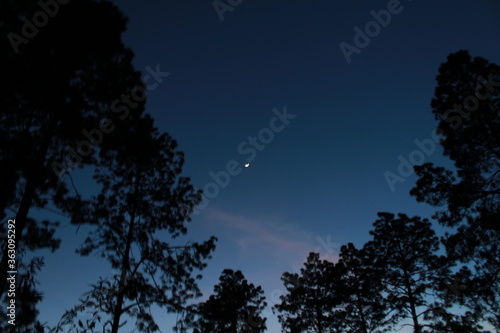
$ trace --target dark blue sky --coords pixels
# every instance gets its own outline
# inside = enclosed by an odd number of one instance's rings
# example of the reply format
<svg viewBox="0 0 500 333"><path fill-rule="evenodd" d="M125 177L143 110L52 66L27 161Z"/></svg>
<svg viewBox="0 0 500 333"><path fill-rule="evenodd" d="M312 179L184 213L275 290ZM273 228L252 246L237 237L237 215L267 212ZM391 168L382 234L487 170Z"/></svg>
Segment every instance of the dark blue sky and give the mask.
<svg viewBox="0 0 500 333"><path fill-rule="evenodd" d="M434 92L437 70L448 54L463 49L499 64L500 2L491 0L457 1L446 0L437 2L419 0L385 1L280 1L244 0L220 19L211 1L147 1L115 0L130 21L123 41L136 52L135 66L146 74L149 68L169 73L156 88L148 92L147 112L153 115L159 128L173 135L186 155L185 172L198 188L210 187L214 197L195 215L186 240L203 240L212 235L219 237L218 246L200 284L207 297L224 268L240 269L250 282L262 286L271 306L284 289L279 278L283 272L296 270L310 251L320 251L326 259L336 260L340 245L352 242L360 248L369 239L369 231L378 211L400 212L428 217L433 211L408 195L416 177L402 175L405 181L389 186L384 176L387 171L398 175L399 158L419 158L441 164L446 163L439 148L428 154L421 153L415 139L429 143L436 125L429 104ZM85 237L84 228L77 233L65 220L59 234L63 239L62 249L46 258L47 265L39 278L46 298L41 307L41 319L54 323L97 278L112 273L107 263L96 258L80 258L72 253ZM370 11L388 10L395 12L385 27L371 31L370 41L347 61L339 45L344 42L355 46L355 26L364 31L366 23L375 20ZM209 172L220 173L233 159L241 169L224 188L215 184ZM282 131L269 130L270 120L285 109L294 117L282 128L280 120L272 123ZM242 167L251 154L239 152L250 147L253 136L261 146L247 169ZM276 318L267 312L269 332L280 332ZM168 333L173 325L171 316L159 320L161 330ZM75 171L74 177L85 192L84 173Z"/></svg>

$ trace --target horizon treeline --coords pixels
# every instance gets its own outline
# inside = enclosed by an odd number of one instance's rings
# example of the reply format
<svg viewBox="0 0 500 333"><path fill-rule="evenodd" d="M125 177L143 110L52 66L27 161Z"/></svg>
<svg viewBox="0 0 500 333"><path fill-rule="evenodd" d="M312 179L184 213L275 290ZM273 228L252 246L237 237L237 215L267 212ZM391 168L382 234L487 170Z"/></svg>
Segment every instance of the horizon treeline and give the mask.
<svg viewBox="0 0 500 333"><path fill-rule="evenodd" d="M439 237L435 234L430 221L416 216L410 217L403 213L395 214L380 212L374 224L374 229L369 233L374 237L359 250L351 243L342 246L337 263L320 259L320 253L311 252L299 272L285 272L281 278L286 290L279 303L273 307L283 328L283 332L394 332L405 326L412 327L412 332L493 332L484 326L492 327L495 333L499 331L498 281L494 280L499 272L480 265L459 264L461 260L442 254ZM497 259L491 254L484 254L483 263Z"/></svg>
<svg viewBox="0 0 500 333"><path fill-rule="evenodd" d="M84 0L74 1L50 0L36 2L7 0L0 4L0 59L2 87L0 91L0 218L0 246L2 253L0 265L1 332L119 332L132 327L141 332L157 332L165 329L153 315L152 308L161 308L165 314L177 314L180 319L167 325L177 332L261 333L267 330L264 310L267 305L264 290L247 281L240 270L224 269L212 295L205 302L194 302L202 295L197 285L216 248L217 237L182 244L179 237L187 233L193 211L203 195L182 172L185 157L174 138L158 129L152 116L145 112L147 94L168 74L152 68L158 82L148 86L132 63L135 54L121 42L128 21L111 1ZM381 212L370 231L372 239L358 249L351 242L342 246L337 263L321 260L318 253L311 253L300 272L285 272L281 277L286 291L273 307L284 332L389 332L408 325L415 332L500 332L500 67L463 50L450 54L439 69L432 107L444 153L454 164L454 171L428 163L413 167L419 179L410 193L418 201L437 207L432 220L400 213ZM59 221L38 218L32 211L51 208L67 217L76 230L83 224L90 233L77 252L81 256L97 255L108 262L111 274L82 286L82 295L53 328L38 320L39 304L43 297L36 277L45 264L39 250L57 251L63 239L56 238ZM91 171L95 191L86 197L80 195L72 177L72 171L84 168ZM450 231L438 237L432 223L446 227Z"/></svg>
<svg viewBox="0 0 500 333"><path fill-rule="evenodd" d="M318 253L311 253L300 272L286 272L281 276L286 292L274 307L284 332L392 332L408 325L415 333L430 332L500 332L500 72L500 67L480 57L471 57L465 50L450 54L439 69L434 97L431 102L432 111L438 123L437 129L444 152L454 163L455 171L428 163L413 167L419 179L409 193L419 202L424 202L436 208L433 220L448 230L441 237L437 236L430 221L416 216L410 217L403 213L396 214L385 212L379 213L370 234L373 238L358 250L351 242L342 246L337 264L321 259Z"/></svg>

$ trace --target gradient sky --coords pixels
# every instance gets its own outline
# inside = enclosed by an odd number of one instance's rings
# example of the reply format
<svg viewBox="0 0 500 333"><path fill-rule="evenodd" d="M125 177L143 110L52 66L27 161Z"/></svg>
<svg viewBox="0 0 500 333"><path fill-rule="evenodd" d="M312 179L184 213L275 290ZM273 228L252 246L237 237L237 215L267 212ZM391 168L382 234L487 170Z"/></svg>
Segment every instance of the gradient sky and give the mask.
<svg viewBox="0 0 500 333"><path fill-rule="evenodd" d="M402 0L390 20L348 63L339 46L343 42L354 45L355 27L364 30L366 24L374 19L370 12L388 9L388 1L352 1L244 0L220 19L210 0L151 1L114 0L130 21L123 41L136 52L135 66L145 74L156 67L169 74L156 88L148 92L147 112L153 115L159 128L173 135L186 157L184 172L199 189L214 181L209 172L218 173L234 160L242 170L229 178L229 184L217 192L193 219L187 236L178 241L203 241L214 235L220 239L200 286L207 298L224 268L240 269L249 281L264 288L269 305L273 305L284 290L280 277L284 271L297 271L309 252L318 251L327 259L336 260L340 245L352 242L360 248L367 240L378 211L398 212L429 217L433 210L424 204L419 204L407 193L415 182L416 176L403 177L405 182L395 184L393 192L384 177L386 171L398 173L399 157L419 156L416 140L431 140L436 124L429 105L434 92L437 70L448 54L463 49L499 64L500 2L491 0L444 1ZM54 324L98 276L108 276L111 272L109 264L95 257L81 258L73 253L86 236L84 227L78 231L59 215L48 215L63 221L58 234L63 240L61 250L46 256L46 265L40 276L40 288L45 294L39 319ZM260 132L266 142L247 168L241 168L251 154L240 154ZM279 133L267 130L275 113L284 111L295 116ZM176 318L160 315L157 319L163 332L170 332ZM89 193L85 172L75 171L73 175L80 190ZM440 164L446 164L439 147L423 159ZM271 312L267 312L269 333L280 332L280 326Z"/></svg>

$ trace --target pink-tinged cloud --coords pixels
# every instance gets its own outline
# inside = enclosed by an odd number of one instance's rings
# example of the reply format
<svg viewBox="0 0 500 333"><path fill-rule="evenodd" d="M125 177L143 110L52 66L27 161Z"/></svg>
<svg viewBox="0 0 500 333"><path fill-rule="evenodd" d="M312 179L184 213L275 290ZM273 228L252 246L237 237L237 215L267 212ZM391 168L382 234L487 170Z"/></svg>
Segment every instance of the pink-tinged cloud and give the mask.
<svg viewBox="0 0 500 333"><path fill-rule="evenodd" d="M253 252L257 249L272 254L281 256L286 252L288 257L301 258L305 259L309 252L321 252L323 259L336 260L339 249L335 249L326 247L327 244L331 244L322 239L313 235L308 231L300 230L297 226L277 221L262 221L245 217L214 209L210 209L207 213L207 217L214 223L220 224L228 231L226 237L229 237L240 246L240 250L244 251L251 248Z"/></svg>

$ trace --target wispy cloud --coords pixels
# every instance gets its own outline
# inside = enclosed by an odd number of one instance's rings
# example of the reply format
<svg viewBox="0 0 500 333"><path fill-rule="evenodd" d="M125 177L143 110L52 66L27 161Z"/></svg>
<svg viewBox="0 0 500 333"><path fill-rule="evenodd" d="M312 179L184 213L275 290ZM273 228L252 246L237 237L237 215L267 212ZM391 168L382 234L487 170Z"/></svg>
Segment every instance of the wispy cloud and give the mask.
<svg viewBox="0 0 500 333"><path fill-rule="evenodd" d="M334 262L338 259L339 244L332 243L333 239L329 236L316 234L292 222L279 217L264 217L255 218L210 207L206 212L205 217L210 226L224 233L224 239L228 240L233 244L226 244L224 250L233 255L231 251L235 251L240 260L245 263L244 268L245 277L254 284L262 286L266 293L266 298L268 305L263 315L270 319L271 327L278 329L279 325L271 309L274 304L280 303L280 298L286 291L280 279L284 272L299 272L310 252L319 252L322 258ZM232 260L232 266L238 266ZM227 262L221 264L226 267ZM211 293L207 288L206 292Z"/></svg>
<svg viewBox="0 0 500 333"><path fill-rule="evenodd" d="M283 222L276 218L272 218L264 220L234 214L224 211L211 208L208 212L207 217L210 221L223 227L227 231L226 236L239 246L240 251L264 251L270 255L284 256L285 252L287 257L293 257L295 261L299 258L305 258L309 252L318 252L325 254L326 250L322 246L321 241L318 241L318 237L306 230L300 229L296 224Z"/></svg>

